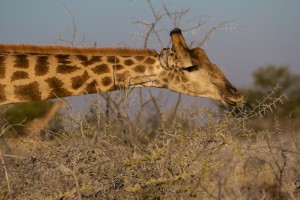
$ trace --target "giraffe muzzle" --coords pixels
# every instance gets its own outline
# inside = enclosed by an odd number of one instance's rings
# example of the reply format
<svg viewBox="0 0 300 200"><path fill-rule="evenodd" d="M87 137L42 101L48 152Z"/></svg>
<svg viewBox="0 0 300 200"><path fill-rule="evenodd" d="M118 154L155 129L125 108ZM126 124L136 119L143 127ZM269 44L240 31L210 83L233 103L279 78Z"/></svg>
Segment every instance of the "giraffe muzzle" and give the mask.
<svg viewBox="0 0 300 200"><path fill-rule="evenodd" d="M243 102L244 97L242 93L235 88L230 82L228 82L225 87L226 88L225 91L225 96L224 94L223 99L228 105L233 106L239 105L239 104Z"/></svg>

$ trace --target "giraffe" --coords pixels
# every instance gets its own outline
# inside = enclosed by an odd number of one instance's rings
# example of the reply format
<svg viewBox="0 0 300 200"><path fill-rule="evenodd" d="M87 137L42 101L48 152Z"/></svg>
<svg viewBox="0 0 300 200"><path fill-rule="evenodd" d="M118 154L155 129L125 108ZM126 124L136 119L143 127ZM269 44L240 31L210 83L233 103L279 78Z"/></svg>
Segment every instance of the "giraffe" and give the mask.
<svg viewBox="0 0 300 200"><path fill-rule="evenodd" d="M50 121L55 115L60 108L64 108L65 107L65 103L62 101L56 101L45 114L38 118L34 119L26 124L25 125L22 130L22 137L39 137L40 131L46 127L49 123Z"/></svg>
<svg viewBox="0 0 300 200"><path fill-rule="evenodd" d="M24 127L21 131L21 133L17 136L13 138L11 138L7 141L7 145L11 152L15 154L22 155L29 155L27 151L34 151L39 145L41 141L40 136L40 131L45 128L60 108L63 108L67 105L62 101L56 101L44 115L31 121L24 125Z"/></svg>
<svg viewBox="0 0 300 200"><path fill-rule="evenodd" d="M170 33L172 44L172 48L164 48L159 54L155 50L145 49L111 48L81 47L51 46L41 46L26 44L17 45L15 44L0 44L0 105L14 103L40 100L110 91L126 88L141 87L150 87L167 88L172 91L189 95L214 99L221 102L226 106L233 106L243 102L243 96L227 79L220 69L210 61L203 49L199 48L190 49L187 45L180 29L175 27Z"/></svg>

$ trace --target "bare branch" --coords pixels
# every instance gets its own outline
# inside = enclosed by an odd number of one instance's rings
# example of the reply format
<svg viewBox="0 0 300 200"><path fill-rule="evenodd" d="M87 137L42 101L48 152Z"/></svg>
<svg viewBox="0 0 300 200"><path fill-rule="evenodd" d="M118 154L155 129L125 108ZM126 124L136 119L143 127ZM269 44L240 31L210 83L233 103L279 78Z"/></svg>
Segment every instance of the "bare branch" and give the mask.
<svg viewBox="0 0 300 200"><path fill-rule="evenodd" d="M5 174L5 178L7 183L8 195L10 200L14 200L13 199L12 193L10 180L8 172L7 166L3 157L3 155L0 147L0 154L1 164Z"/></svg>
<svg viewBox="0 0 300 200"><path fill-rule="evenodd" d="M221 23L213 27L207 32L202 40L198 41L192 41L190 46L193 48L196 47L200 47L204 45L213 35L217 30L221 29L228 30L228 29L231 30L240 27L244 27L233 22L239 20L237 19L232 19L234 20L229 20ZM199 26L194 27L197 28L205 24L207 21L203 22L205 23L199 23Z"/></svg>
<svg viewBox="0 0 300 200"><path fill-rule="evenodd" d="M72 26L73 30L69 33L71 33L71 40L67 40L62 37L62 35L60 35L58 40L57 41L62 43L66 43L67 45L76 46L83 44L85 41L85 36L83 32L82 37L82 39L78 42L76 42L77 38L77 34L78 30L77 29L76 20L74 15L70 8L65 4L61 1L61 3L67 12L70 16L72 20Z"/></svg>

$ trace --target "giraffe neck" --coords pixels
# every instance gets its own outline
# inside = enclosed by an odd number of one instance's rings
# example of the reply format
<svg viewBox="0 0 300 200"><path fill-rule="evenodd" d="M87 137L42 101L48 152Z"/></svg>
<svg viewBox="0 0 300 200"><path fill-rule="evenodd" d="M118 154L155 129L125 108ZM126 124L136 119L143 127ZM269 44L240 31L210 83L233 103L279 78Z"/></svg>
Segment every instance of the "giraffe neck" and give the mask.
<svg viewBox="0 0 300 200"><path fill-rule="evenodd" d="M122 49L104 48L76 48L56 46L11 45L0 45L0 104L42 100L63 97L110 91L125 88L148 86L153 87L160 87L157 76L162 71L157 53L152 50Z"/></svg>

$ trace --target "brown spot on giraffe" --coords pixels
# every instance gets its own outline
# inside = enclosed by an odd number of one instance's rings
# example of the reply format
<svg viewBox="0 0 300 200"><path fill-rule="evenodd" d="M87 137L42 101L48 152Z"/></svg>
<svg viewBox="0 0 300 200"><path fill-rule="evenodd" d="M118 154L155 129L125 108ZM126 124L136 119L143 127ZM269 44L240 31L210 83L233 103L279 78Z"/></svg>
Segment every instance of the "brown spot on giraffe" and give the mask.
<svg viewBox="0 0 300 200"><path fill-rule="evenodd" d="M111 84L112 84L112 78L110 77L104 77L101 82L103 85L103 86L107 86Z"/></svg>
<svg viewBox="0 0 300 200"><path fill-rule="evenodd" d="M49 99L59 97L71 96L72 94L71 92L64 88L64 83L62 81L55 77L51 78L49 78L44 81L47 82L50 88L49 96L47 98Z"/></svg>
<svg viewBox="0 0 300 200"><path fill-rule="evenodd" d="M38 76L42 76L48 73L49 69L49 65L48 56L38 56L36 61L35 70L35 75Z"/></svg>
<svg viewBox="0 0 300 200"><path fill-rule="evenodd" d="M145 61L146 64L154 64L155 62L155 60L153 58L149 57L147 57Z"/></svg>
<svg viewBox="0 0 300 200"><path fill-rule="evenodd" d="M182 77L181 80L185 83L187 83L189 81L186 77Z"/></svg>
<svg viewBox="0 0 300 200"><path fill-rule="evenodd" d="M109 68L107 64L101 64L99 65L98 65L91 69L94 73L99 74L109 73L110 72Z"/></svg>
<svg viewBox="0 0 300 200"><path fill-rule="evenodd" d="M170 73L169 76L170 80L173 80L175 76L175 74L174 73Z"/></svg>
<svg viewBox="0 0 300 200"><path fill-rule="evenodd" d="M14 63L15 61L14 67L19 68L23 68L25 69L29 67L29 64L28 55L22 54L17 54L16 56L15 54L15 58Z"/></svg>
<svg viewBox="0 0 300 200"><path fill-rule="evenodd" d="M12 81L23 79L28 79L29 78L29 74L27 72L21 71L17 71L15 72L14 72L11 78L11 82Z"/></svg>
<svg viewBox="0 0 300 200"><path fill-rule="evenodd" d="M14 87L15 97L17 99L25 101L32 101L41 100L41 93L39 89L39 85L37 81L35 81L33 82L28 84L16 86Z"/></svg>
<svg viewBox="0 0 300 200"><path fill-rule="evenodd" d="M143 56L136 56L134 57L137 61L141 61L144 60L145 57Z"/></svg>
<svg viewBox="0 0 300 200"><path fill-rule="evenodd" d="M114 68L118 71L124 69L125 69L125 67L121 65L117 64L118 65L114 65Z"/></svg>
<svg viewBox="0 0 300 200"><path fill-rule="evenodd" d="M163 77L163 76L167 75L167 72L166 71L162 71L160 75Z"/></svg>
<svg viewBox="0 0 300 200"><path fill-rule="evenodd" d="M88 56L82 55L76 55L76 57L80 60L82 65L87 66L91 65L97 62L100 62L101 60L101 56L93 56L89 59L88 60Z"/></svg>
<svg viewBox="0 0 300 200"><path fill-rule="evenodd" d="M3 102L7 100L5 93L5 85L0 84L0 101L4 101Z"/></svg>
<svg viewBox="0 0 300 200"><path fill-rule="evenodd" d="M85 89L86 92L89 93L96 93L101 91L101 89L100 91L96 80L95 80L90 83L88 83Z"/></svg>
<svg viewBox="0 0 300 200"><path fill-rule="evenodd" d="M122 82L126 80L126 78L131 74L127 71L126 71L122 73L118 73L117 72L116 77L117 82Z"/></svg>
<svg viewBox="0 0 300 200"><path fill-rule="evenodd" d="M138 65L132 69L134 70L134 71L138 73L144 73L146 69L147 68L143 65Z"/></svg>
<svg viewBox="0 0 300 200"><path fill-rule="evenodd" d="M85 70L84 74L83 74L80 76L78 76L71 78L72 86L73 89L77 89L81 87L90 77L86 71Z"/></svg>
<svg viewBox="0 0 300 200"><path fill-rule="evenodd" d="M154 73L154 68L151 64L148 68L148 69L150 73Z"/></svg>
<svg viewBox="0 0 300 200"><path fill-rule="evenodd" d="M124 61L124 63L126 66L130 66L134 64L134 62L130 59L128 59Z"/></svg>
<svg viewBox="0 0 300 200"><path fill-rule="evenodd" d="M70 56L71 55L67 55L60 54L56 55L56 56L58 64L57 69L57 73L65 74L69 74L79 69L80 69L80 68L74 65L71 65Z"/></svg>
<svg viewBox="0 0 300 200"><path fill-rule="evenodd" d="M107 56L107 62L109 63L116 64L114 63L119 63L120 62L119 58L118 58L115 56Z"/></svg>
<svg viewBox="0 0 300 200"><path fill-rule="evenodd" d="M5 56L0 55L0 78L5 78L5 74L6 70L5 65Z"/></svg>

